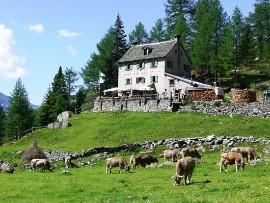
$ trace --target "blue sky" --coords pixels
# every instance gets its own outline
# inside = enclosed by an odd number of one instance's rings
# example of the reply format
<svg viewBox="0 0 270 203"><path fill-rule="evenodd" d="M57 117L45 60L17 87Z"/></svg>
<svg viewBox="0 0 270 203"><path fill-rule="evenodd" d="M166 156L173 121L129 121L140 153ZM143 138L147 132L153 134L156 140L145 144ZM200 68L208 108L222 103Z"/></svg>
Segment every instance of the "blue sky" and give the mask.
<svg viewBox="0 0 270 203"><path fill-rule="evenodd" d="M128 35L141 20L148 32L155 24L158 18L165 18L165 12L164 4L167 0L77 0L75 1L63 0L0 0L0 92L10 96L14 88L17 79L21 78L22 82L25 86L30 100L33 104L40 105L52 81L60 66L64 69L72 66L74 70L79 71L84 67L91 54L96 51L96 45L106 33L110 26L114 25L118 12L124 24L125 32ZM225 10L230 16L235 6L238 6L245 17L249 12L253 11L253 5L256 0L220 0Z"/></svg>

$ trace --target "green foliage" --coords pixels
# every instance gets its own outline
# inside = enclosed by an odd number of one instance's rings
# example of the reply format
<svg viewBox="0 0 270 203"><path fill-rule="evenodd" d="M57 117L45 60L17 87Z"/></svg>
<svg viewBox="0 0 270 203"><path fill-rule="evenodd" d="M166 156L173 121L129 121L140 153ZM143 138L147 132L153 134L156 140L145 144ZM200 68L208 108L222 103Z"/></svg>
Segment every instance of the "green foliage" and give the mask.
<svg viewBox="0 0 270 203"><path fill-rule="evenodd" d="M10 138L11 137L20 137L21 133L31 128L33 123L34 115L33 109L31 108L27 92L24 86L21 81L21 79L18 79L13 90L7 111L7 116L5 122L5 136Z"/></svg>
<svg viewBox="0 0 270 203"><path fill-rule="evenodd" d="M185 20L189 21L187 23L189 24L195 12L194 1L195 0L182 0L178 1L172 0L167 0L167 4L165 4L165 12L166 16L165 19L167 30L167 38L170 39L175 33L176 25L180 26L179 23L181 22L178 22L180 17L179 16L180 14L183 15ZM185 39L184 36L180 36L184 39ZM186 42L187 41L183 41L184 45ZM181 17L182 20L182 16Z"/></svg>
<svg viewBox="0 0 270 203"><path fill-rule="evenodd" d="M1 140L4 136L4 123L6 116L3 108L1 104L0 105L0 142L1 144Z"/></svg>
<svg viewBox="0 0 270 203"><path fill-rule="evenodd" d="M213 104L214 107L220 107L221 106L221 102L219 101L215 101Z"/></svg>
<svg viewBox="0 0 270 203"><path fill-rule="evenodd" d="M149 38L149 42L160 42L165 40L166 35L166 31L164 29L164 24L162 20L163 19L158 19L156 23L155 22L155 26L150 30Z"/></svg>
<svg viewBox="0 0 270 203"><path fill-rule="evenodd" d="M143 24L141 23L143 22L139 22L135 27L134 31L133 29L132 31L129 35L129 42L130 44L134 42L136 42L138 44L143 44L148 43L149 39L148 38L148 34Z"/></svg>

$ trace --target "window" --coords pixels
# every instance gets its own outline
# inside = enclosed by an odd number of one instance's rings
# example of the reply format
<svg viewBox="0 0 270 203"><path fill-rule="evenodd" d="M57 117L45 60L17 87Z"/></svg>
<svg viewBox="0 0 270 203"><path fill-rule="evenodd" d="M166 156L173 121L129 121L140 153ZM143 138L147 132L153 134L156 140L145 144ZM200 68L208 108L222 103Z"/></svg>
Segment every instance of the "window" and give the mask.
<svg viewBox="0 0 270 203"><path fill-rule="evenodd" d="M173 61L167 60L167 67L172 69L173 67Z"/></svg>
<svg viewBox="0 0 270 203"><path fill-rule="evenodd" d="M158 61L151 61L150 64L150 68L156 68L158 65Z"/></svg>
<svg viewBox="0 0 270 203"><path fill-rule="evenodd" d="M175 84L175 80L174 79L170 79L169 82L170 86L174 86Z"/></svg>
<svg viewBox="0 0 270 203"><path fill-rule="evenodd" d="M144 55L149 55L152 51L152 49L150 48L144 48Z"/></svg>
<svg viewBox="0 0 270 203"><path fill-rule="evenodd" d="M150 82L153 83L157 83L158 81L158 76L151 76L150 78Z"/></svg>
<svg viewBox="0 0 270 203"><path fill-rule="evenodd" d="M139 62L141 63L137 64L137 69L144 69L145 65L145 63L143 62Z"/></svg>
<svg viewBox="0 0 270 203"><path fill-rule="evenodd" d="M145 78L143 77L139 77L137 78L136 79L136 84L141 83L145 83Z"/></svg>
<svg viewBox="0 0 270 203"><path fill-rule="evenodd" d="M127 64L126 66L126 70L132 70L132 65L131 64Z"/></svg>
<svg viewBox="0 0 270 203"><path fill-rule="evenodd" d="M133 84L132 83L132 78L129 78L125 79L125 85Z"/></svg>

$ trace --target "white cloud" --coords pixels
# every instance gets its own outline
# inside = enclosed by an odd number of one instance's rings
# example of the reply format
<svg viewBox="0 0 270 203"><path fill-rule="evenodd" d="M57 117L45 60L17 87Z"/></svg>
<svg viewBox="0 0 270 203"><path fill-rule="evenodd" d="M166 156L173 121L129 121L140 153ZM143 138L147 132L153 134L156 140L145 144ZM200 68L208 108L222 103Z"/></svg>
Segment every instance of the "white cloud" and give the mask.
<svg viewBox="0 0 270 203"><path fill-rule="evenodd" d="M72 46L68 46L67 48L68 54L73 56L76 55L76 51L74 47Z"/></svg>
<svg viewBox="0 0 270 203"><path fill-rule="evenodd" d="M27 28L30 28L28 29L35 32L39 34L42 34L44 32L44 28L42 24L37 24L35 25L31 25Z"/></svg>
<svg viewBox="0 0 270 203"><path fill-rule="evenodd" d="M81 35L81 33L75 32L69 32L71 31L64 29L62 29L58 31L58 37L61 38L73 38Z"/></svg>
<svg viewBox="0 0 270 203"><path fill-rule="evenodd" d="M21 66L24 64L25 60L23 57L19 56L15 53L15 42L13 38L13 34L12 30L5 27L5 25L0 24L0 78L5 78L5 79L22 77L26 74L26 70Z"/></svg>

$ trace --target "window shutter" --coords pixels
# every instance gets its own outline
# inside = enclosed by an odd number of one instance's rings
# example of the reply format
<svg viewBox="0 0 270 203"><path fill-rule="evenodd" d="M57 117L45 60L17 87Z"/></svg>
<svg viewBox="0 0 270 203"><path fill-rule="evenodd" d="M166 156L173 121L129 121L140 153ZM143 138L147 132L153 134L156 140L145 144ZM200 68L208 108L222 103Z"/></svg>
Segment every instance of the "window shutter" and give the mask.
<svg viewBox="0 0 270 203"><path fill-rule="evenodd" d="M139 80L139 78L136 78L136 84L138 84Z"/></svg>
<svg viewBox="0 0 270 203"><path fill-rule="evenodd" d="M142 68L146 67L145 66L145 63L142 63Z"/></svg>
<svg viewBox="0 0 270 203"><path fill-rule="evenodd" d="M155 61L155 67L159 66L158 65L158 61Z"/></svg>
<svg viewBox="0 0 270 203"><path fill-rule="evenodd" d="M125 85L127 85L127 79L125 79Z"/></svg>
<svg viewBox="0 0 270 203"><path fill-rule="evenodd" d="M155 81L157 84L158 80L158 76L155 76Z"/></svg>
<svg viewBox="0 0 270 203"><path fill-rule="evenodd" d="M130 84L132 84L132 78L130 78Z"/></svg>
<svg viewBox="0 0 270 203"><path fill-rule="evenodd" d="M152 79L153 79L151 75L150 77L150 83L152 83Z"/></svg>
<svg viewBox="0 0 270 203"><path fill-rule="evenodd" d="M144 84L145 82L145 78L143 76L142 81Z"/></svg>
<svg viewBox="0 0 270 203"><path fill-rule="evenodd" d="M154 67L153 66L153 62L151 60L150 64L150 68Z"/></svg>
<svg viewBox="0 0 270 203"><path fill-rule="evenodd" d="M139 69L140 65L138 63L137 65L137 69Z"/></svg>

